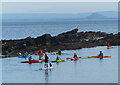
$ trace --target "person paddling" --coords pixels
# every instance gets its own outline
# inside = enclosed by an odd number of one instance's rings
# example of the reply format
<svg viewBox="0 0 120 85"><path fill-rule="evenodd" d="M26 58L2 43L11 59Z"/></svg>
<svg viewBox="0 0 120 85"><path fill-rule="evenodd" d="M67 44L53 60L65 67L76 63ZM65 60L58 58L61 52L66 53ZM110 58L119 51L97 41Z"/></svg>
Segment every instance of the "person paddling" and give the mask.
<svg viewBox="0 0 120 85"><path fill-rule="evenodd" d="M29 53L26 51L24 54L25 57L27 57Z"/></svg>
<svg viewBox="0 0 120 85"><path fill-rule="evenodd" d="M56 61L59 60L61 60L59 56L57 56Z"/></svg>
<svg viewBox="0 0 120 85"><path fill-rule="evenodd" d="M103 59L103 54L101 50L99 55L98 55L100 59Z"/></svg>
<svg viewBox="0 0 120 85"><path fill-rule="evenodd" d="M106 42L107 46L107 49L110 49L111 47L110 43L108 41Z"/></svg>
<svg viewBox="0 0 120 85"><path fill-rule="evenodd" d="M58 53L60 56L62 53L62 52L59 48Z"/></svg>
<svg viewBox="0 0 120 85"><path fill-rule="evenodd" d="M45 51L41 50L38 52L39 57L39 61L40 59L41 61L44 54L44 52Z"/></svg>
<svg viewBox="0 0 120 85"><path fill-rule="evenodd" d="M107 48L110 49L111 47L109 43L107 43Z"/></svg>
<svg viewBox="0 0 120 85"><path fill-rule="evenodd" d="M32 56L30 56L29 59L29 61L32 61Z"/></svg>
<svg viewBox="0 0 120 85"><path fill-rule="evenodd" d="M76 53L75 52L73 58L78 58Z"/></svg>

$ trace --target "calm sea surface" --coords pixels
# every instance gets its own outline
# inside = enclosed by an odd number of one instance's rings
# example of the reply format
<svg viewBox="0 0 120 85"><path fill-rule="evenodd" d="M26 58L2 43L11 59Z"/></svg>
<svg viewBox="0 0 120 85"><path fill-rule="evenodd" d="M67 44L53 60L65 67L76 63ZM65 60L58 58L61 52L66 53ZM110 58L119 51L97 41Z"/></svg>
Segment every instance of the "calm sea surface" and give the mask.
<svg viewBox="0 0 120 85"><path fill-rule="evenodd" d="M117 33L118 31L118 25L117 21L62 21L64 22L60 21L56 22L52 21L46 22L28 22L30 21L26 22L11 22L7 21L9 22L3 22L2 33L2 39L18 39L25 38L29 36L34 37L40 36L47 33L52 34L50 35L54 36L63 32L69 31L75 28L78 28L80 32L81 31L100 31L110 33Z"/></svg>
<svg viewBox="0 0 120 85"><path fill-rule="evenodd" d="M53 63L53 65L54 69L50 70L39 70L42 68L43 64L43 63L30 64L24 63L20 63L21 61L25 61L25 59L18 59L17 57L11 58L2 59L2 70L1 68L2 74L2 82L5 83L117 83L118 81L118 47L116 46L111 49L108 49L104 46L98 46L100 47L90 48L84 48L80 50L69 50L62 51L67 54L65 54L60 56L63 60L64 59L67 57L73 57L73 53L77 53L79 57L80 56L84 58L77 61L74 61L66 60L66 62L57 63ZM97 59L87 58L87 56L98 55L98 54L101 49L105 55L109 56L113 56L111 58L101 59L103 60ZM50 60L55 60L56 56L54 55L50 55L49 53ZM38 59L38 56L33 55L34 60L35 59Z"/></svg>

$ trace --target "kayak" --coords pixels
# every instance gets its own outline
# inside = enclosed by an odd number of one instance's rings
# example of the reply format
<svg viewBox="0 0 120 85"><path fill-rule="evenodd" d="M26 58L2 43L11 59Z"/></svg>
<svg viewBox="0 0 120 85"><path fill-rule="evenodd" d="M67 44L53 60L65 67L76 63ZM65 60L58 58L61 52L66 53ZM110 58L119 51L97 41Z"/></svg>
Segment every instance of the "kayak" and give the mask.
<svg viewBox="0 0 120 85"><path fill-rule="evenodd" d="M99 58L99 56L88 56L88 58ZM111 58L113 56L103 56L103 58Z"/></svg>
<svg viewBox="0 0 120 85"><path fill-rule="evenodd" d="M74 58L69 58L69 57L65 59L69 60L67 59L78 60L79 58L83 58L82 57Z"/></svg>
<svg viewBox="0 0 120 85"><path fill-rule="evenodd" d="M43 67L42 70L54 69L53 68L53 67Z"/></svg>
<svg viewBox="0 0 120 85"><path fill-rule="evenodd" d="M51 55L61 55L65 53L58 54L60 53L51 53Z"/></svg>
<svg viewBox="0 0 120 85"><path fill-rule="evenodd" d="M111 47L112 46L107 46L107 49L110 49Z"/></svg>
<svg viewBox="0 0 120 85"><path fill-rule="evenodd" d="M75 60L73 61L79 60L79 58L71 58L71 60Z"/></svg>
<svg viewBox="0 0 120 85"><path fill-rule="evenodd" d="M32 60L30 61L24 61L20 63L40 63L44 61L40 60Z"/></svg>
<svg viewBox="0 0 120 85"><path fill-rule="evenodd" d="M55 62L59 63L60 62L64 62L66 60L54 60L56 61L52 61L50 62Z"/></svg>
<svg viewBox="0 0 120 85"><path fill-rule="evenodd" d="M29 57L23 56L18 56L18 58L27 58Z"/></svg>

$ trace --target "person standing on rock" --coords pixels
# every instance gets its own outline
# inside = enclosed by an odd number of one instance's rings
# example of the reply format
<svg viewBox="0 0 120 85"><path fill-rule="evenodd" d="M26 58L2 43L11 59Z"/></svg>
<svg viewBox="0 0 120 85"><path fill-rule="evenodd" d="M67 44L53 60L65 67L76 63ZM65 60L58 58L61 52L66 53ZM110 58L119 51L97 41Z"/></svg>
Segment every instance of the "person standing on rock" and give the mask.
<svg viewBox="0 0 120 85"><path fill-rule="evenodd" d="M38 52L39 57L39 61L40 59L41 61L44 54L44 52L45 51L41 50Z"/></svg>
<svg viewBox="0 0 120 85"><path fill-rule="evenodd" d="M103 54L101 50L99 55L98 55L100 59L103 59Z"/></svg>

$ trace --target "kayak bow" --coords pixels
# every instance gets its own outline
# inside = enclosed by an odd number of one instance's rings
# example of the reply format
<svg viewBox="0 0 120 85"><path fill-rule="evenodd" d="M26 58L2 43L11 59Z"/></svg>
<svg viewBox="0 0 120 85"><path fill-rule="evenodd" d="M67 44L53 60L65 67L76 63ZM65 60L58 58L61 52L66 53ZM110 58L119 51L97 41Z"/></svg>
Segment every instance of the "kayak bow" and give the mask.
<svg viewBox="0 0 120 85"><path fill-rule="evenodd" d="M66 60L54 60L56 61L52 61L50 62L55 62L59 63L60 62L64 62Z"/></svg>
<svg viewBox="0 0 120 85"><path fill-rule="evenodd" d="M40 60L32 60L30 61L24 61L20 63L40 63L44 61Z"/></svg>
<svg viewBox="0 0 120 85"><path fill-rule="evenodd" d="M29 58L26 56L18 56L18 58Z"/></svg>

